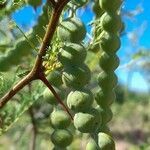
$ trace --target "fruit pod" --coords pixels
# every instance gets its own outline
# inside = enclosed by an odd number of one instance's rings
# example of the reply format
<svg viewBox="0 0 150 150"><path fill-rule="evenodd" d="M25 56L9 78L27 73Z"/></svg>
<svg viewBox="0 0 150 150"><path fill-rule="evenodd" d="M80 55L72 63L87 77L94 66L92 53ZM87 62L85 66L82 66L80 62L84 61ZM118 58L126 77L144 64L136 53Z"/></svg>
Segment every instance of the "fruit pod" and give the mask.
<svg viewBox="0 0 150 150"><path fill-rule="evenodd" d="M102 125L105 125L112 119L113 115L113 114L110 108L108 107L100 107L96 109L100 112L102 119Z"/></svg>
<svg viewBox="0 0 150 150"><path fill-rule="evenodd" d="M70 145L73 139L73 136L69 130L60 129L56 129L56 131L55 129L51 136L51 140L53 144L57 146L59 148L63 149Z"/></svg>
<svg viewBox="0 0 150 150"><path fill-rule="evenodd" d="M58 88L59 87L63 84L62 83L61 72L59 70L55 70L51 72L47 77L48 81L54 86Z"/></svg>
<svg viewBox="0 0 150 150"><path fill-rule="evenodd" d="M57 35L60 40L64 42L79 43L85 38L86 34L86 30L85 26L79 18L75 17L71 17L69 18L68 18L62 21L58 27L57 34Z"/></svg>
<svg viewBox="0 0 150 150"><path fill-rule="evenodd" d="M73 140L73 136L70 131L65 128L68 128L71 122L70 118L66 112L62 110L55 110L51 113L50 118L50 120L51 124L54 129L53 133L51 135L51 140L54 145L54 149L58 150L63 148L64 149L71 144L72 140Z"/></svg>
<svg viewBox="0 0 150 150"><path fill-rule="evenodd" d="M86 146L86 150L99 150L99 148L96 142L94 141L96 140L90 139Z"/></svg>
<svg viewBox="0 0 150 150"><path fill-rule="evenodd" d="M74 119L74 125L76 129L83 133L94 133L98 127L101 123L102 120L100 112L96 109L94 108L92 108L84 112L79 112L75 114Z"/></svg>
<svg viewBox="0 0 150 150"><path fill-rule="evenodd" d="M66 112L61 110L55 110L51 113L50 118L50 120L53 128L60 129L64 129L68 127L69 127L71 121L70 118Z"/></svg>
<svg viewBox="0 0 150 150"><path fill-rule="evenodd" d="M112 53L111 55L107 53L104 51L103 52L101 55L99 62L99 64L102 70L106 72L106 73L115 71L115 70L119 65L119 59L117 55L115 54L113 55Z"/></svg>
<svg viewBox="0 0 150 150"><path fill-rule="evenodd" d="M64 84L68 87L76 89L83 89L81 88L88 84L89 81L91 77L91 74L89 68L88 69L87 65L83 64L80 66L75 66L74 64L74 67L71 63L71 66L66 66L64 69L64 71L62 75L62 79Z"/></svg>
<svg viewBox="0 0 150 150"><path fill-rule="evenodd" d="M120 15L116 13L105 12L102 16L101 19L101 23L102 29L108 32L109 33L114 33L114 34L118 32L120 32L120 31L122 27L122 23Z"/></svg>
<svg viewBox="0 0 150 150"><path fill-rule="evenodd" d="M100 113L96 109L92 108L93 98L93 94L88 90L85 87L88 83L90 81L91 75L90 69L88 67L84 62L86 57L86 53L87 53L83 45L81 45L82 40L85 38L86 32L84 24L78 18L74 17L73 18L69 18L61 22L58 28L57 33L59 39L63 42L65 42L64 46L63 46L59 55L58 58L64 68L62 75L62 80L65 86L71 88L72 91L68 94L67 100L67 104L70 109L74 112L75 112L74 121L74 125L77 130L83 133L90 133L94 131L97 127L101 121Z"/></svg>
<svg viewBox="0 0 150 150"><path fill-rule="evenodd" d="M102 123L98 130L101 133L98 133L98 144L100 149L107 150L115 150L115 145L113 139L108 135L110 135L109 131L107 127L107 123L111 120L113 115L111 109L109 108L115 99L115 96L114 89L117 83L117 77L114 72L115 70L119 65L119 59L116 53L120 46L120 42L119 35L122 27L122 23L121 18L119 13L119 9L121 4L121 0L114 0L110 2L109 0L99 0L99 3L101 8L104 12L101 18L100 24L102 31L100 35L100 40L99 44L102 51L99 61L99 65L102 70L102 71L98 76L98 83L100 87L100 89L96 94L95 99L97 103L97 104L101 107L97 108L100 112L102 117Z"/></svg>
<svg viewBox="0 0 150 150"><path fill-rule="evenodd" d="M82 44L72 43L66 43L61 49L61 51L58 56L59 61L65 66L70 66L70 64L79 65L84 63L87 53L85 48Z"/></svg>
<svg viewBox="0 0 150 150"><path fill-rule="evenodd" d="M115 144L111 136L105 133L101 132L99 133L98 134L98 144L100 149L103 150L115 150Z"/></svg>
<svg viewBox="0 0 150 150"><path fill-rule="evenodd" d="M106 91L108 90L104 91L100 88L98 92L96 93L95 98L96 101L98 105L100 105L102 107L109 107L115 100L116 96L114 90L110 91Z"/></svg>
<svg viewBox="0 0 150 150"><path fill-rule="evenodd" d="M98 78L98 82L99 86L104 90L102 91L110 91L117 85L118 79L115 73L114 72L110 72L108 73L103 71L99 74Z"/></svg>
<svg viewBox="0 0 150 150"><path fill-rule="evenodd" d="M75 112L82 112L82 111L90 109L93 102L93 95L90 90L84 89L80 89L82 90L75 90L70 92L67 98L67 104L69 108Z"/></svg>
<svg viewBox="0 0 150 150"><path fill-rule="evenodd" d="M114 34L103 31L101 34L100 45L101 49L106 52L106 53L111 55L112 54L116 53L118 49L119 49L121 44L120 39L118 34Z"/></svg>

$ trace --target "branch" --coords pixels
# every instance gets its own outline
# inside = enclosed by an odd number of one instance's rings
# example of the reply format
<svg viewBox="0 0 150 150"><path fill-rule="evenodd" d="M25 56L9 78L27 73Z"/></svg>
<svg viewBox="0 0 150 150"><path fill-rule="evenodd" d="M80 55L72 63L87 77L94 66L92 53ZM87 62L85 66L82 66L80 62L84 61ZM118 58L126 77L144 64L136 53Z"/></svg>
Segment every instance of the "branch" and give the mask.
<svg viewBox="0 0 150 150"><path fill-rule="evenodd" d="M30 73L19 82L7 93L0 99L0 110L13 96L21 90L21 89L32 81L36 79L40 79L40 75L39 74L44 71L42 64L43 58L43 56L45 56L47 50L50 44L52 39L58 23L59 21L60 16L62 11L64 7L67 3L70 0L62 0L58 2L54 9L52 13L52 16L50 20L48 25L47 30L44 37L41 48L40 49L38 55L36 59L35 64Z"/></svg>
<svg viewBox="0 0 150 150"><path fill-rule="evenodd" d="M65 104L63 102L56 92L55 90L51 85L44 75L40 75L42 76L40 78L41 80L49 89L53 94L58 102L58 104L59 102L67 113L68 113L72 120L73 120L73 117L69 111L69 110Z"/></svg>
<svg viewBox="0 0 150 150"><path fill-rule="evenodd" d="M66 4L67 4L68 0L64 0L61 2L60 0L60 4L58 1L58 3L55 7L52 13L52 17L51 20L48 25L46 34L45 34L41 48L39 51L39 53L36 59L36 61L32 71L33 73L36 72L38 72L36 71L42 69L42 66L43 56L45 56L46 52L50 45L50 41L52 40L53 36L59 21L59 18L63 9Z"/></svg>
<svg viewBox="0 0 150 150"><path fill-rule="evenodd" d="M33 75L30 73L20 81L8 92L0 99L0 109L3 108L6 103L17 93L25 86L30 83L33 79Z"/></svg>

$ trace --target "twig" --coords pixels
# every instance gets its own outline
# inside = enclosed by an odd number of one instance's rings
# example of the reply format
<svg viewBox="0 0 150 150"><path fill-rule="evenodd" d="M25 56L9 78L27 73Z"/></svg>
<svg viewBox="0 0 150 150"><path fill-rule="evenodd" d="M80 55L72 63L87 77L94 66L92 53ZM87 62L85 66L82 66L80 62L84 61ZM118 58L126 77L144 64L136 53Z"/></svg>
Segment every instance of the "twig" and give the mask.
<svg viewBox="0 0 150 150"><path fill-rule="evenodd" d="M62 2L60 1L62 3L58 3L55 7L52 13L52 17L51 20L48 25L46 34L45 34L41 48L39 51L39 53L36 59L35 66L33 68L32 72L34 73L40 70L41 72L42 66L43 55L44 57L48 48L49 48L50 42L52 39L57 26L59 21L59 18L63 9L66 4L67 4L68 0L63 0Z"/></svg>
<svg viewBox="0 0 150 150"><path fill-rule="evenodd" d="M0 99L0 110L3 106L4 107L5 104L18 92L25 86L30 83L33 79L33 77L31 73L30 73L26 76L20 81L8 92Z"/></svg>
<svg viewBox="0 0 150 150"><path fill-rule="evenodd" d="M73 120L73 117L69 111L67 107L66 105L65 107L65 105L62 101L58 95L55 90L48 81L44 75L41 75L40 80L41 78L41 80L49 89L53 94L58 102L59 103L63 106L64 110L68 113L72 120Z"/></svg>

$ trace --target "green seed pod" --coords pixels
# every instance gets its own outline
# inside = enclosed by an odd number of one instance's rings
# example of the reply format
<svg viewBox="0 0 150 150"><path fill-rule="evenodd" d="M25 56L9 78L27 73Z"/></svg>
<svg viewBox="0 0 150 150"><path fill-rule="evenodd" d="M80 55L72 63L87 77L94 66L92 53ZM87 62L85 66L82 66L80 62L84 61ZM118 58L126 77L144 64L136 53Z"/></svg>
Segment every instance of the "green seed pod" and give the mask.
<svg viewBox="0 0 150 150"><path fill-rule="evenodd" d="M91 92L92 91L81 89L83 90L79 91L78 90L70 92L67 98L67 104L70 109L76 112L87 110L90 108L93 102L93 96Z"/></svg>
<svg viewBox="0 0 150 150"><path fill-rule="evenodd" d="M116 53L118 49L119 49L121 44L119 36L117 34L113 34L105 32L100 33L102 34L102 36L100 42L100 46L102 50L107 52L109 54Z"/></svg>
<svg viewBox="0 0 150 150"><path fill-rule="evenodd" d="M79 7L81 7L87 4L88 0L72 0L71 2Z"/></svg>
<svg viewBox="0 0 150 150"><path fill-rule="evenodd" d="M77 88L81 88L86 85L89 81L91 77L90 71L88 67L85 65L81 65L83 66L70 66L64 69L64 71L62 77L63 82L67 87L71 87L76 89Z"/></svg>
<svg viewBox="0 0 150 150"><path fill-rule="evenodd" d="M98 134L98 144L101 150L115 150L115 144L111 136L105 133L101 132Z"/></svg>
<svg viewBox="0 0 150 150"><path fill-rule="evenodd" d="M108 13L106 12L102 15L101 24L104 30L110 33L119 33L120 30L122 26L122 23L120 15L116 14Z"/></svg>
<svg viewBox="0 0 150 150"><path fill-rule="evenodd" d="M98 107L97 109L100 113L102 117L102 124L106 124L107 123L112 119L113 115L113 114L110 108L108 107L102 108Z"/></svg>
<svg viewBox="0 0 150 150"><path fill-rule="evenodd" d="M45 101L46 99L47 103L48 103L52 105L57 105L58 103L52 92L47 88L46 88L43 93L43 97ZM63 94L59 89L55 88L55 90L62 100L63 100L64 95Z"/></svg>
<svg viewBox="0 0 150 150"><path fill-rule="evenodd" d="M74 125L76 129L83 133L89 133L94 132L101 123L101 116L99 112L100 111L95 110L97 109L92 109L90 110L89 110L85 112L80 112L75 114L74 119Z"/></svg>
<svg viewBox="0 0 150 150"><path fill-rule="evenodd" d="M96 93L95 97L95 101L96 99L97 104L103 107L105 107L109 106L115 101L116 97L114 90L108 91L104 91L101 89Z"/></svg>
<svg viewBox="0 0 150 150"><path fill-rule="evenodd" d="M86 146L86 150L99 150L99 148L95 141L92 139L91 139Z"/></svg>
<svg viewBox="0 0 150 150"><path fill-rule="evenodd" d="M99 74L98 78L98 82L99 86L104 90L102 91L110 91L111 90L117 85L118 79L115 73L113 72L111 72L107 73L103 71Z"/></svg>
<svg viewBox="0 0 150 150"><path fill-rule="evenodd" d="M100 66L104 71L109 72L113 72L119 65L119 59L117 55L108 55L107 53L103 52L99 61Z"/></svg>
<svg viewBox="0 0 150 150"><path fill-rule="evenodd" d="M118 10L122 2L122 0L112 0L114 1L106 0L99 0L100 7L104 10L108 12L114 13L115 12Z"/></svg>
<svg viewBox="0 0 150 150"><path fill-rule="evenodd" d="M62 83L61 73L57 70L54 70L54 71L50 73L47 77L48 81L53 85L57 87L59 87Z"/></svg>
<svg viewBox="0 0 150 150"><path fill-rule="evenodd" d="M57 34L59 39L62 41L70 42L75 43L79 43L85 38L86 34L86 30L85 26L81 21L79 18L74 17L72 18L68 18L60 23L59 27L58 28Z"/></svg>
<svg viewBox="0 0 150 150"><path fill-rule="evenodd" d="M58 147L63 148L64 148L71 144L71 143L73 139L73 137L71 133L69 132L71 131L60 129L58 129L54 131L51 136L51 141L54 142L52 143Z"/></svg>
<svg viewBox="0 0 150 150"><path fill-rule="evenodd" d="M79 65L83 63L86 57L87 52L86 51L85 47L83 45L74 43L68 43L63 46L65 47L63 47L61 52L58 57L59 61L64 65L76 64L80 64Z"/></svg>
<svg viewBox="0 0 150 150"><path fill-rule="evenodd" d="M58 111L59 110L55 111L52 112L50 117L51 123L54 128L63 129L67 128L70 124L70 120L71 121L69 116L68 115L65 111L60 110Z"/></svg>

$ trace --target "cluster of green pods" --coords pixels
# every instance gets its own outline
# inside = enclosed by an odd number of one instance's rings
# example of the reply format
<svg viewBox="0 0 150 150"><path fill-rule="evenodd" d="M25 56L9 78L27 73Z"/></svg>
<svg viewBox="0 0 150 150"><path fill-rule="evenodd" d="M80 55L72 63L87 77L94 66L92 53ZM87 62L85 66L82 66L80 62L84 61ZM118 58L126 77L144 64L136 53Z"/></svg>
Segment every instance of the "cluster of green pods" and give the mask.
<svg viewBox="0 0 150 150"><path fill-rule="evenodd" d="M101 15L101 20L100 24L102 31L100 35L100 38L99 45L102 52L99 61L99 65L102 70L102 71L98 76L98 83L100 87L100 88L95 97L95 99L98 105L98 109L100 110L102 118L102 122L98 135L98 145L100 149L105 150L115 150L115 144L112 138L107 125L110 120L111 120L113 115L110 106L113 102L115 99L115 94L114 89L117 83L117 77L114 71L118 67L119 63L119 59L116 53L120 46L120 41L119 34L122 27L122 23L120 14L119 13L119 9L121 4L121 0L115 0L111 1L107 0L99 0L99 4L101 8L104 12L102 16Z"/></svg>
<svg viewBox="0 0 150 150"><path fill-rule="evenodd" d="M51 140L54 145L54 146L53 150L61 150L61 149L65 150L68 145L70 145L73 139L73 136L71 132L67 128L70 126L71 120L68 114L64 111L59 109L58 104L55 97L51 91L47 88L45 88L42 95L43 95L43 99L54 108L52 112L48 115L50 115L50 123L52 128L54 129L51 135ZM61 91L63 90L61 84L62 86L62 82L60 70L59 69L51 72L47 77L48 80L51 84L61 99L62 100L64 100L64 96L65 94Z"/></svg>
<svg viewBox="0 0 150 150"><path fill-rule="evenodd" d="M98 77L98 82L100 89L96 94L95 99L98 105L95 109L93 105L94 98L92 92L85 87L90 82L91 75L90 71L88 67L85 63L87 52L82 42L86 34L86 30L84 25L80 19L76 17L70 17L62 21L59 26L57 31L57 35L59 39L64 43L59 54L58 59L63 66L62 79L63 84L70 89L70 93L68 94L66 103L70 110L75 113L74 118L74 127L82 133L87 133L91 135L92 139L87 143L86 150L100 150L98 149L107 150L115 150L115 144L113 140L107 123L111 120L113 115L110 106L115 99L115 95L114 88L117 83L117 77L114 72L119 64L119 60L116 53L120 46L120 40L119 35L122 24L121 19L119 14L120 0L117 0L110 3L108 0L101 0L96 2L99 6L101 13L96 16L101 18L100 25L101 26L100 39L98 46L102 51L101 58L100 56L99 64L102 70ZM55 146L59 144L54 141L52 133L52 139L51 139ZM59 131L56 137L62 134L64 134ZM63 126L63 121L61 122L62 126ZM58 127L59 125L54 124Z"/></svg>
<svg viewBox="0 0 150 150"><path fill-rule="evenodd" d="M54 150L64 149L65 150L68 145L70 145L73 139L73 136L71 132L67 129L69 126L71 121L70 118L66 112L61 110L55 110L51 113L50 118L51 124L54 129L54 130L51 135L51 140L54 145Z"/></svg>
<svg viewBox="0 0 150 150"><path fill-rule="evenodd" d="M57 32L57 34L60 40L64 43L61 49L61 51L58 57L59 60L63 66L62 80L64 85L70 89L70 92L67 97L67 105L70 110L75 114L73 118L74 127L80 132L83 133L90 133L95 132L95 130L101 121L100 112L96 109L92 107L93 101L94 99L93 94L86 86L89 82L91 77L91 73L89 67L85 64L86 54L87 56L87 51L85 47L82 43L82 41L85 37L86 33L86 29L85 26L80 19L75 16L74 17L70 17L62 21L59 26Z"/></svg>

